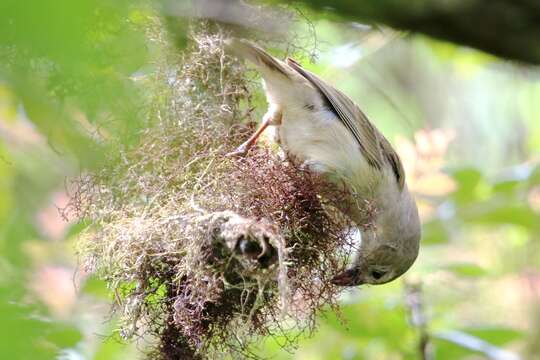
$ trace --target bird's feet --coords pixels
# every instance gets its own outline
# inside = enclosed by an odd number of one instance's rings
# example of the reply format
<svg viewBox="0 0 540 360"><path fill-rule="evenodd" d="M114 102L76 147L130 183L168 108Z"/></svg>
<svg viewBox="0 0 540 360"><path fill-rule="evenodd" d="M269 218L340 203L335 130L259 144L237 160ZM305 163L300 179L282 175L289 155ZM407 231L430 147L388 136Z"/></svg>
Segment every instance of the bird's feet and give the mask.
<svg viewBox="0 0 540 360"><path fill-rule="evenodd" d="M246 156L249 151L250 147L247 143L243 143L243 144L239 146L234 150L230 152L225 155L227 157L242 157Z"/></svg>
<svg viewBox="0 0 540 360"><path fill-rule="evenodd" d="M269 125L280 125L282 120L282 112L280 108L276 105L272 105L264 116L261 126L257 130L248 140L241 145L235 150L225 155L228 157L239 156L245 156L248 152L250 148L254 145L259 137L263 132Z"/></svg>

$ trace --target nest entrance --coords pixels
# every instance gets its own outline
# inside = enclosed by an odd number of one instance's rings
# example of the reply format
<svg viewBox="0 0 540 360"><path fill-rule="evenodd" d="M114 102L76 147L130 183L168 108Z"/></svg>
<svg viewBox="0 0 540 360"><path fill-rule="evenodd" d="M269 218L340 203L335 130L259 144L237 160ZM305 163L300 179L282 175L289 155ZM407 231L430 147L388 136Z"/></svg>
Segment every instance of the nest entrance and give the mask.
<svg viewBox="0 0 540 360"><path fill-rule="evenodd" d="M254 104L252 93L257 90L254 80L246 78L243 65L223 53L223 33L198 30L193 37L193 44L179 65L179 70L171 79L170 72L173 64L166 64L156 72L160 99L166 98L165 105L155 112L137 147L119 152L120 156L100 171L83 176L76 184L69 209L92 223L80 239L80 255L84 266L104 279L117 296L114 308L119 312L125 339L150 334L155 340L150 357L163 359L218 358L226 354L236 357L257 357L251 351L251 344L261 336L278 335L286 340L284 346L295 345L289 329L313 330L316 314L324 307L337 307L336 299L340 289L330 284L330 278L345 266L348 254L339 250L347 247L351 223L335 209L345 195L320 178L281 158L268 149L256 148L246 158L228 158L224 156L250 135Z"/></svg>

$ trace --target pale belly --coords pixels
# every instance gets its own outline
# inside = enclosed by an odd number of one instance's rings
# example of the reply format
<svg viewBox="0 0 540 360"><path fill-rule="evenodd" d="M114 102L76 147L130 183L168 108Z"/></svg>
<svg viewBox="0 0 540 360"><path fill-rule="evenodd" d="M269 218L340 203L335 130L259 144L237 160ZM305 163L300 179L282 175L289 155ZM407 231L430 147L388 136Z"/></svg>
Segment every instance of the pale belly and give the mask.
<svg viewBox="0 0 540 360"><path fill-rule="evenodd" d="M354 186L356 192L363 193L372 193L381 181L381 174L370 166L365 160L361 153L357 141L343 125L333 112L325 110L315 112L303 109L284 109L281 126L276 127L280 144L284 151L295 161L301 163L313 171L322 174L327 174L344 180Z"/></svg>

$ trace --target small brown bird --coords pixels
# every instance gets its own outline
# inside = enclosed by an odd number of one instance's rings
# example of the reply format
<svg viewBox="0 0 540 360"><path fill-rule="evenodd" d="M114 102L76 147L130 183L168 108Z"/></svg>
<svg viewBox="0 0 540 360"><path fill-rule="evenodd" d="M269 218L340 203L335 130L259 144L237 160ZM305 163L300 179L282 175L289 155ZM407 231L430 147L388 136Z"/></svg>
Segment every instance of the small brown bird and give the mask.
<svg viewBox="0 0 540 360"><path fill-rule="evenodd" d="M230 39L225 43L229 51L253 63L262 76L269 108L259 129L232 154L245 154L269 125L277 126L277 135L284 151L313 171L345 183L353 197L355 206L346 212L358 225L363 223L361 205L368 201L375 204L374 227L361 231L361 243L349 268L332 279L334 284L346 286L353 286L363 284L382 284L392 281L407 271L417 258L421 233L421 227L416 203L405 182L405 174L399 157L385 137L377 130L355 103L344 94L312 73L304 69L295 61L289 58L284 61L275 58L259 47L245 40Z"/></svg>

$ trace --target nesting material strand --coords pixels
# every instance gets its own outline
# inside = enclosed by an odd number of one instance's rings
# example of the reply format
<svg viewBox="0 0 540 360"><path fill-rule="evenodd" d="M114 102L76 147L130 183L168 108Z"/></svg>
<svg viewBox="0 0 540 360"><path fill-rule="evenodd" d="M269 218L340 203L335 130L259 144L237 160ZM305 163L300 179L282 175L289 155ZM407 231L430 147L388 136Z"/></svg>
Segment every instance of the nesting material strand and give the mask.
<svg viewBox="0 0 540 360"><path fill-rule="evenodd" d="M345 195L322 179L278 156L273 150L257 147L246 158L226 158L226 154L249 136L255 116L252 93L260 90L257 83L247 77L243 65L223 53L223 33L203 27L196 32L175 76L170 75L176 64L164 64L156 73L160 98L164 104L151 115L137 147L120 150L120 155L100 171L82 176L76 184L70 207L66 210L91 223L79 240L79 253L84 266L105 280L115 296L114 307L120 315L123 336L130 339L149 334L155 340L149 351L153 358L169 359L190 358L219 358L225 354L241 357L257 357L251 351L253 342L263 336L283 336L286 340L284 346L294 346L297 333L313 329L316 314L324 307L337 307L336 298L340 289L330 284L332 275L343 269L347 260L346 250L349 240L350 223L335 207ZM233 227L231 221L245 224L226 234Z"/></svg>

